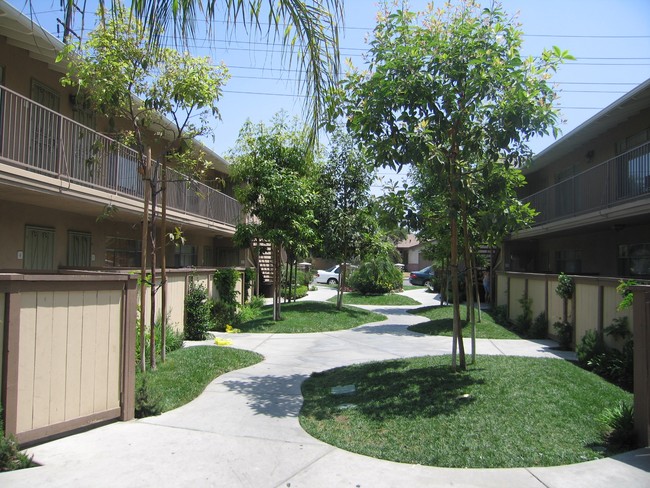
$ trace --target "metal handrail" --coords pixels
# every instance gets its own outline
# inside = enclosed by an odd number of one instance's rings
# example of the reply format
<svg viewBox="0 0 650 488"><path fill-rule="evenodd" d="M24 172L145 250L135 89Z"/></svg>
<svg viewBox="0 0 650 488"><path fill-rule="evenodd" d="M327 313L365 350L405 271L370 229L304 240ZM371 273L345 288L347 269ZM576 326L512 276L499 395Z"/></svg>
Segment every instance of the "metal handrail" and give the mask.
<svg viewBox="0 0 650 488"><path fill-rule="evenodd" d="M522 199L522 203L530 203L530 206L539 212L533 225L539 225L615 206L631 201L650 197L650 143L646 143L566 179Z"/></svg>
<svg viewBox="0 0 650 488"><path fill-rule="evenodd" d="M4 162L37 173L100 190L140 200L144 199L144 188L141 176L138 152L112 139L27 98L5 87L0 86L0 158ZM235 226L240 218L241 206L236 200L202 183L171 169L174 175L167 187L169 194L176 196L168 200L168 208Z"/></svg>

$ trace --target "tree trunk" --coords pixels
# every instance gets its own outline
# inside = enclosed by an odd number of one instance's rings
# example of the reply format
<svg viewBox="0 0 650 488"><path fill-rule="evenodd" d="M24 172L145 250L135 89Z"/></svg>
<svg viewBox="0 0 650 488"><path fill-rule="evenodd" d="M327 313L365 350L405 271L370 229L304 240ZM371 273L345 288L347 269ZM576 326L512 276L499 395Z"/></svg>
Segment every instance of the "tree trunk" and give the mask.
<svg viewBox="0 0 650 488"><path fill-rule="evenodd" d="M460 296L458 266L459 261L458 250L458 234L457 209L454 202L457 202L457 194L452 184L452 191L451 197L452 207L452 212L450 218L451 236L450 240L451 254L450 264L452 285L453 303L453 336L452 359L452 366L455 372L457 365L457 359L461 370L466 370L466 364L464 346L462 336L462 331L460 315Z"/></svg>
<svg viewBox="0 0 650 488"><path fill-rule="evenodd" d="M167 286L166 263L166 244L167 240L166 231L167 190L167 168L166 159L163 155L162 162L162 203L161 226L161 234L160 238L161 246L161 307L162 311L161 322L161 361L164 363L166 359L166 330L167 308L166 304L167 300Z"/></svg>
<svg viewBox="0 0 650 488"><path fill-rule="evenodd" d="M464 235L463 244L466 268L466 288L467 300L466 307L468 314L467 318L471 325L471 346L472 350L471 359L472 364L475 363L476 355L476 330L475 305L475 296L474 261L471 249L471 245L468 224L467 206L463 203L463 231Z"/></svg>
<svg viewBox="0 0 650 488"><path fill-rule="evenodd" d="M150 181L151 193L151 200L150 204L151 212L151 224L149 228L150 249L151 249L150 261L151 269L150 303L151 307L150 312L150 369L155 371L157 367L156 360L156 340L155 336L156 324L156 301L155 299L157 291L156 280L156 269L157 261L156 256L157 252L156 245L156 226L155 222L156 212L156 192L155 179L152 174Z"/></svg>
<svg viewBox="0 0 650 488"><path fill-rule="evenodd" d="M149 148L145 162L143 175L144 207L142 223L141 248L140 292L140 335L139 339L140 347L140 371L146 372L146 305L147 265L148 251L147 238L149 230L149 205L150 191L149 180L151 176L151 152Z"/></svg>
<svg viewBox="0 0 650 488"><path fill-rule="evenodd" d="M274 274L273 287L273 320L277 321L281 320L281 299L280 301L281 293L281 246L274 244L272 246Z"/></svg>

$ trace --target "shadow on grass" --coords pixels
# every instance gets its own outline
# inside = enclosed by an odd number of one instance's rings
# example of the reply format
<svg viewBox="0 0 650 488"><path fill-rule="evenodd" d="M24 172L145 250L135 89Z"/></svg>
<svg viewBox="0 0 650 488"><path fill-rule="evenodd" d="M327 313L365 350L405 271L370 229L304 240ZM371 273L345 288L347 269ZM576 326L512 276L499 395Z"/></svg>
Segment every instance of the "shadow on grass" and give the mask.
<svg viewBox="0 0 650 488"><path fill-rule="evenodd" d="M411 418L431 418L437 416L450 414L474 401L472 397L463 396L471 385L480 384L484 381L473 378L468 373L455 373L449 365L434 365L419 367L407 367L408 362L398 360L336 369L323 373L315 373L303 384L303 393L306 399L302 414L321 420L335 417L340 414L340 404L345 403L355 404L355 410L369 420L380 421L398 417ZM331 395L331 387L353 383L356 387L355 394L344 396Z"/></svg>
<svg viewBox="0 0 650 488"><path fill-rule="evenodd" d="M308 375L294 374L289 376L262 376L254 377L244 380L230 380L223 383L229 389L245 396L249 400L248 405L258 414L276 418L297 417L302 405L302 398L300 386Z"/></svg>

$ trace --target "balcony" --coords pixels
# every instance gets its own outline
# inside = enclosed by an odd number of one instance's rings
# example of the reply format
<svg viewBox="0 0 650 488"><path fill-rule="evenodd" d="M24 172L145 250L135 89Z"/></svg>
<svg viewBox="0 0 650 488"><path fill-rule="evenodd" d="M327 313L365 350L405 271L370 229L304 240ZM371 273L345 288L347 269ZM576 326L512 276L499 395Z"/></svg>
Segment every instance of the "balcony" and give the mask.
<svg viewBox="0 0 650 488"><path fill-rule="evenodd" d="M144 200L144 186L140 175L137 152L111 139L22 96L0 85L0 162L14 166L25 170L112 194L140 201ZM191 215L228 225L233 227L238 223L241 211L239 203L234 199L198 181L192 179L173 170L169 170L168 183L168 209L187 216ZM159 171L158 164L154 162L154 172Z"/></svg>
<svg viewBox="0 0 650 488"><path fill-rule="evenodd" d="M650 143L646 143L581 173L527 197L523 201L539 212L532 226L540 226L576 217L586 216L595 212L609 214L618 207L632 209L650 201Z"/></svg>

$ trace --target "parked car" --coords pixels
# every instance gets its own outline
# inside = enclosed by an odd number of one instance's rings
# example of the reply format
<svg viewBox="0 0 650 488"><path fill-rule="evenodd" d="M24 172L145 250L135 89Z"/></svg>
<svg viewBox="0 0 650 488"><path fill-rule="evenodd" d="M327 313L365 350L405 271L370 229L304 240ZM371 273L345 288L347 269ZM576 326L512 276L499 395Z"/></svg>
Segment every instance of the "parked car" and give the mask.
<svg viewBox="0 0 650 488"><path fill-rule="evenodd" d="M420 286L427 286L433 290L435 273L431 266L428 266L420 270L409 273L409 283L413 285Z"/></svg>
<svg viewBox="0 0 650 488"><path fill-rule="evenodd" d="M336 265L326 270L317 270L314 281L318 283L333 285L338 283L340 279L340 274L342 270L342 265ZM348 265L348 277L350 273L357 266Z"/></svg>

